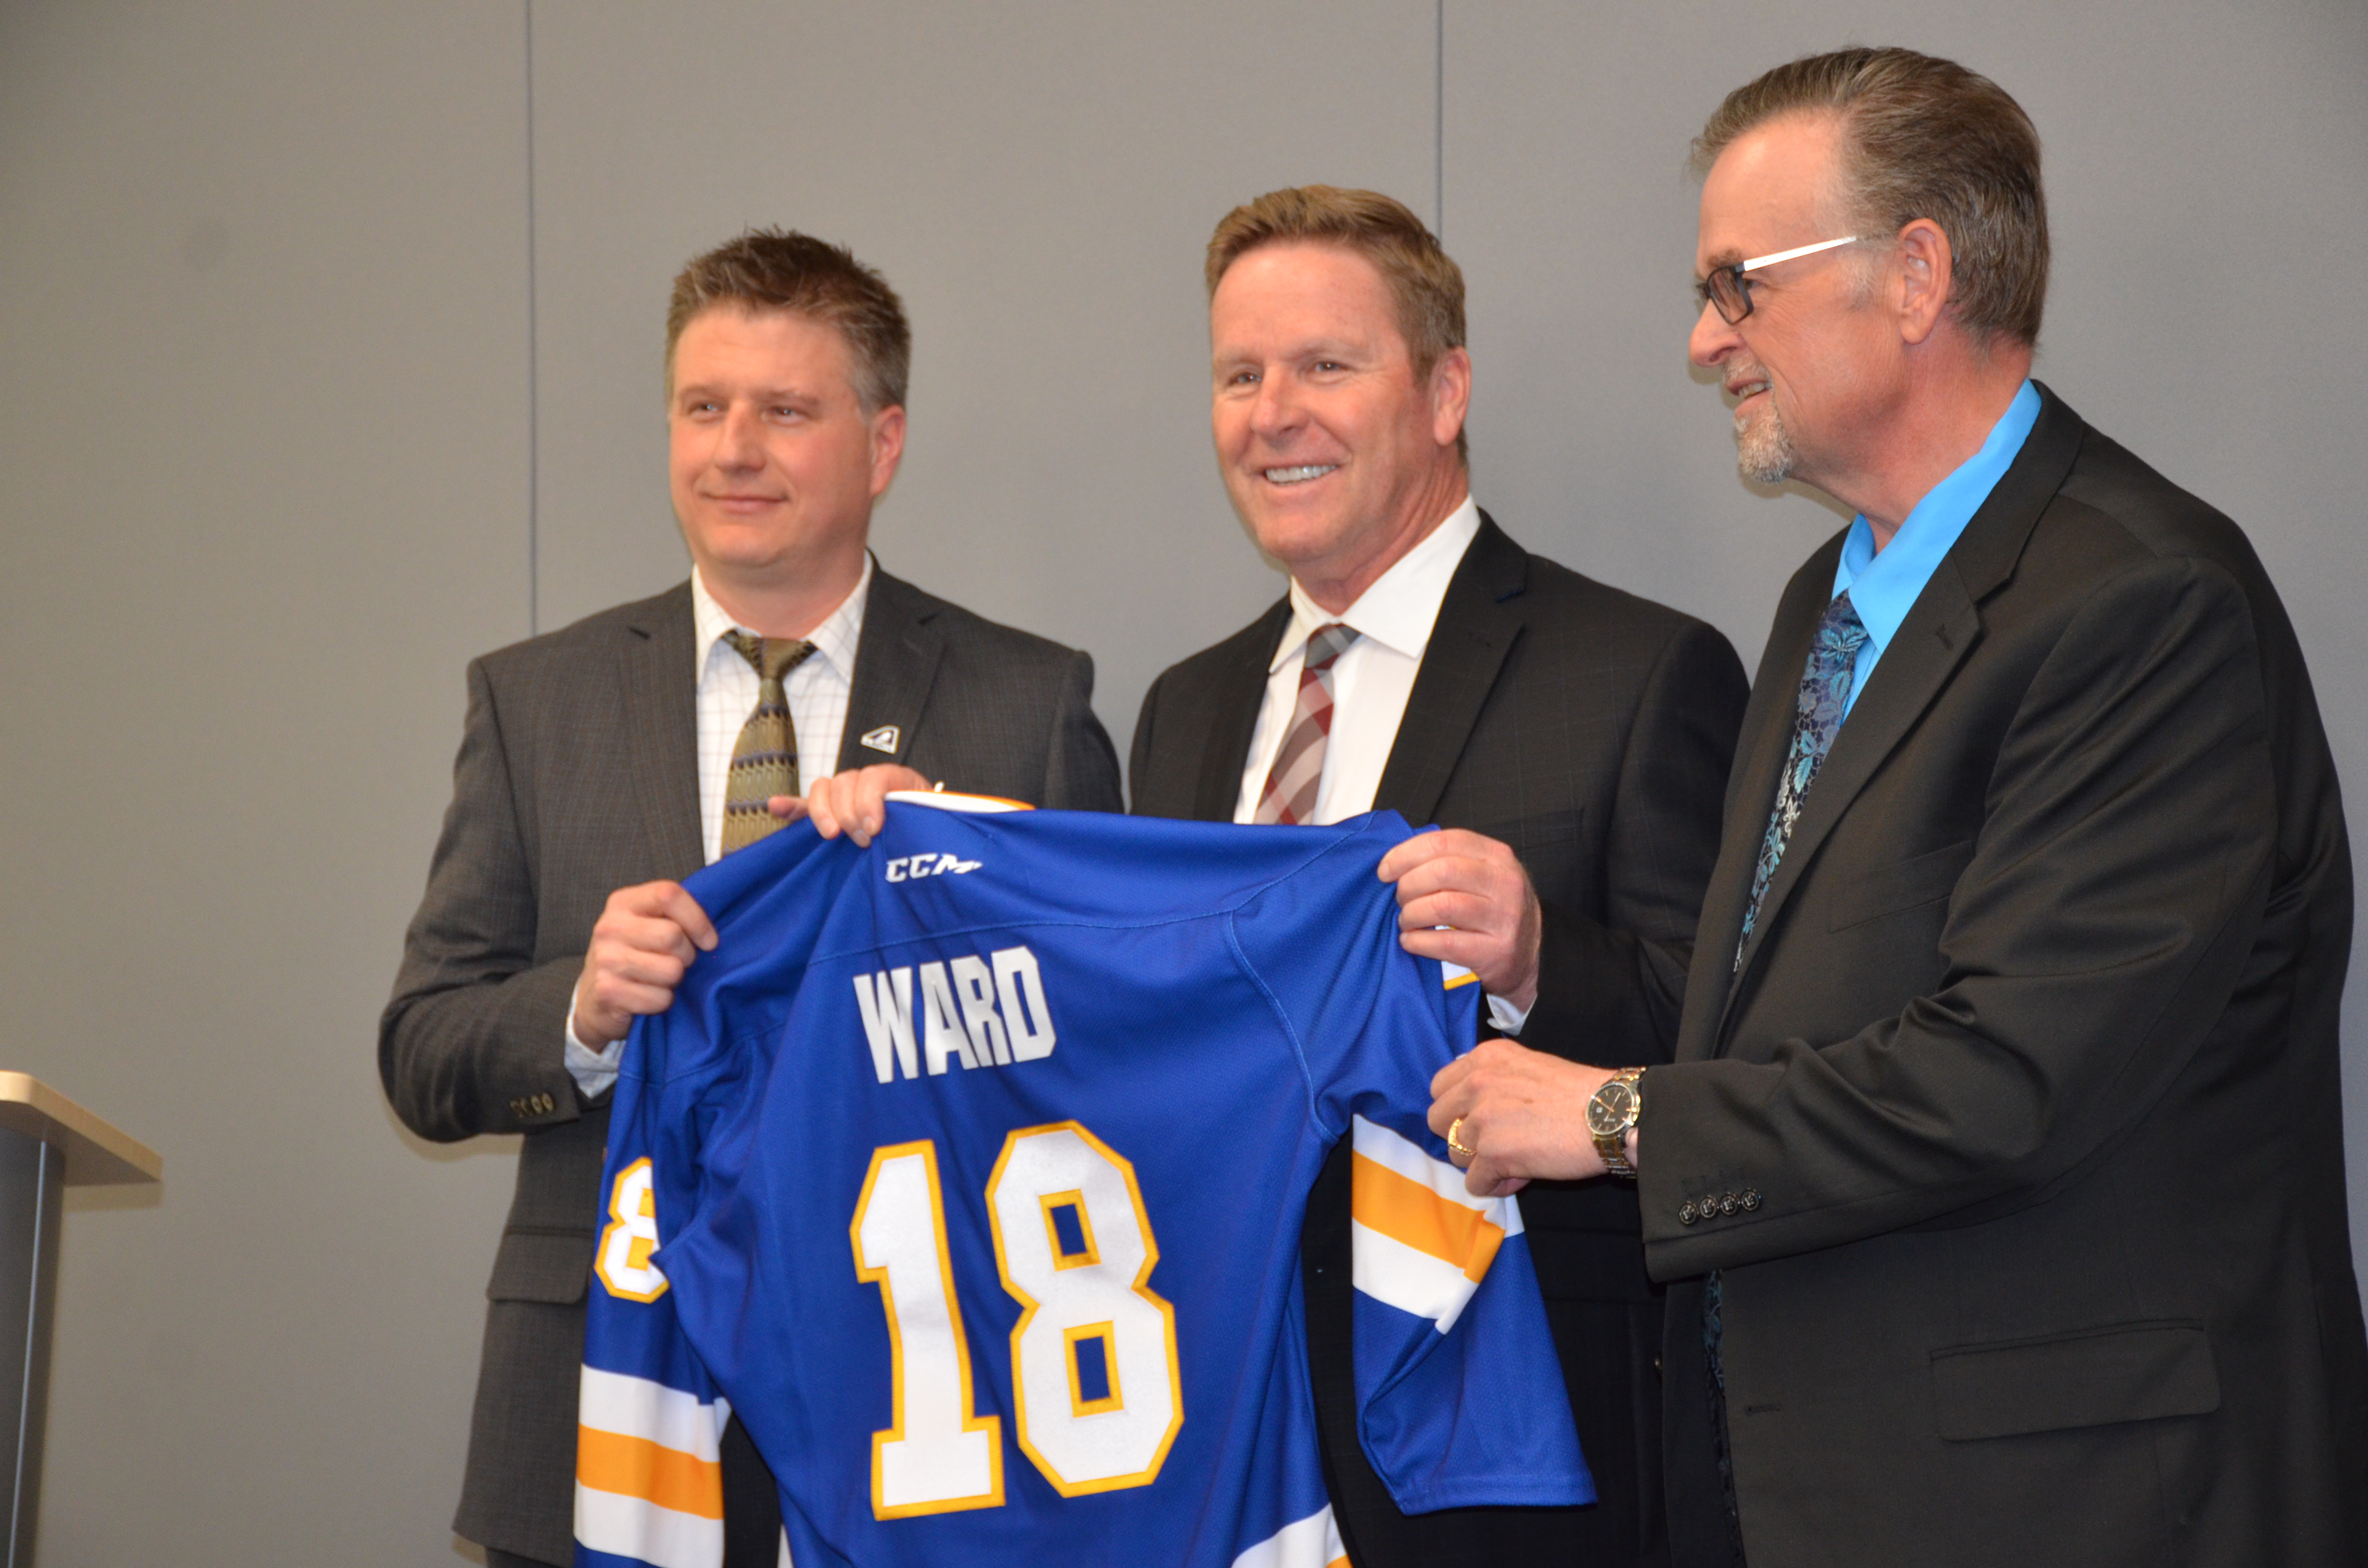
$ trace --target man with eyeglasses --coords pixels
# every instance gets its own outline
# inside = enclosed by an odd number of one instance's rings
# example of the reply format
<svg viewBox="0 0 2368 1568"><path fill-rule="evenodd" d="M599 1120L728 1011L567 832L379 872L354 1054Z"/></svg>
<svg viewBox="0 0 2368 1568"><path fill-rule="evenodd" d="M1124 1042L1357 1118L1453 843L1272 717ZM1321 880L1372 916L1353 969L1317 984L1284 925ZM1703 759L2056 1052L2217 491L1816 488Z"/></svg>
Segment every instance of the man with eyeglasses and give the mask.
<svg viewBox="0 0 2368 1568"><path fill-rule="evenodd" d="M1853 49L1784 65L1727 97L1695 145L1703 184L1692 358L1722 377L1746 473L1813 484L1859 514L1803 566L1781 601L1745 722L1672 1064L1607 1073L1491 1042L1440 1074L1431 1120L1466 1148L1475 1192L1611 1170L1637 1179L1649 1267L1670 1285L1665 1374L1674 1556L1680 1565L2354 1564L2368 1561L2368 1355L2347 1235L2337 1036L2351 919L2349 851L2332 764L2294 630L2244 536L2029 381L2049 254L2035 131L2001 88L1955 64L1899 50Z"/></svg>

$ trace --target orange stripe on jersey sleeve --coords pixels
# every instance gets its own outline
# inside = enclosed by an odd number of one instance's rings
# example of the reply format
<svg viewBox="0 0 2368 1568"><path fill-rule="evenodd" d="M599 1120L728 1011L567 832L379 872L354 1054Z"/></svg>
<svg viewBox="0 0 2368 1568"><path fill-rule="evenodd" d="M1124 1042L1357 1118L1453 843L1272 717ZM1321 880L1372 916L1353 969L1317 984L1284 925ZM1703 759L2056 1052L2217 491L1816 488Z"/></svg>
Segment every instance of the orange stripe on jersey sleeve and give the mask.
<svg viewBox="0 0 2368 1568"><path fill-rule="evenodd" d="M1459 1205L1360 1153L1353 1158L1352 1216L1356 1221L1403 1244L1460 1269L1475 1283L1484 1278L1506 1233L1476 1210Z"/></svg>
<svg viewBox="0 0 2368 1568"><path fill-rule="evenodd" d="M721 1464L644 1439L579 1426L577 1481L587 1488L642 1499L671 1510L711 1519L723 1518Z"/></svg>

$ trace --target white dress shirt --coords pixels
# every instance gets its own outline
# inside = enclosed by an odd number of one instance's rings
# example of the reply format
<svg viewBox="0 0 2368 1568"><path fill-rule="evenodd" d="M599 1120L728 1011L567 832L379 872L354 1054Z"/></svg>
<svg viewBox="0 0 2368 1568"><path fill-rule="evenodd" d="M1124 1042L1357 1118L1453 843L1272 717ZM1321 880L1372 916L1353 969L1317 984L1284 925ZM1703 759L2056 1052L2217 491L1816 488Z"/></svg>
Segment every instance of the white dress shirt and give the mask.
<svg viewBox="0 0 2368 1568"><path fill-rule="evenodd" d="M1443 521L1337 616L1314 602L1295 578L1289 588L1292 613L1275 652L1239 788L1234 822L1249 824L1295 713L1306 642L1318 628L1338 620L1360 635L1332 665L1333 711L1312 824L1328 824L1370 811L1451 579L1479 529L1479 511L1469 494ZM1518 1034L1527 1012L1492 994L1488 999L1491 1020L1505 1034Z"/></svg>
<svg viewBox="0 0 2368 1568"><path fill-rule="evenodd" d="M706 864L718 860L730 764L740 733L757 703L761 680L757 671L726 639L729 632L744 630L710 594L695 566L691 577L694 636L698 757L702 843ZM846 722L855 661L874 563L867 551L860 581L840 606L807 636L815 651L789 672L783 684L798 745L799 778L802 785L835 773ZM565 1031L565 1065L586 1096L596 1096L614 1084L623 1043L620 1040L596 1052L574 1033L572 1004Z"/></svg>

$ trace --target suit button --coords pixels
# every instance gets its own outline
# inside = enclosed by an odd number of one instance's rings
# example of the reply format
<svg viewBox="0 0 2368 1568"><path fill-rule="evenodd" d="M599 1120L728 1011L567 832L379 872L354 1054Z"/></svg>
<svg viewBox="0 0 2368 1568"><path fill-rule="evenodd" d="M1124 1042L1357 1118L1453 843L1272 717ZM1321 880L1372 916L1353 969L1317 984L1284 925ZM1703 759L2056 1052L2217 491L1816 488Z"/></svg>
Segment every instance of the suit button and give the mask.
<svg viewBox="0 0 2368 1568"><path fill-rule="evenodd" d="M1695 1205L1690 1200L1681 1205L1678 1216L1681 1224L1691 1226L1697 1222L1698 1215Z"/></svg>
<svg viewBox="0 0 2368 1568"><path fill-rule="evenodd" d="M509 1103L509 1108L515 1117L523 1119L529 1114L525 1099L521 1097L512 1099Z"/></svg>
<svg viewBox="0 0 2368 1568"><path fill-rule="evenodd" d="M1718 1204L1720 1213L1724 1216L1731 1217L1738 1211L1741 1207L1741 1200L1738 1194L1731 1190L1723 1195Z"/></svg>
<svg viewBox="0 0 2368 1568"><path fill-rule="evenodd" d="M1742 1207L1747 1211L1757 1211L1762 1205L1762 1197L1756 1189L1747 1188L1742 1197Z"/></svg>
<svg viewBox="0 0 2368 1568"><path fill-rule="evenodd" d="M541 1093L536 1097L536 1108L538 1114L549 1114L554 1108L553 1097L547 1093Z"/></svg>

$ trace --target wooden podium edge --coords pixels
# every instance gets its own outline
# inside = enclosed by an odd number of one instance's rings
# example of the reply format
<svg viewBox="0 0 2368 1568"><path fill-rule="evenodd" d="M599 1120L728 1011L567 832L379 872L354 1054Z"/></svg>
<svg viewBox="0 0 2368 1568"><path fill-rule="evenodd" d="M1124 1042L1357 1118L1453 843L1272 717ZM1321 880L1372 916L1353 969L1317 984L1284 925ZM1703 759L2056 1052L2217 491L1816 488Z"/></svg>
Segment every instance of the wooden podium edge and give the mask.
<svg viewBox="0 0 2368 1568"><path fill-rule="evenodd" d="M66 1186L129 1185L160 1181L163 1165L162 1155L23 1072L0 1072L0 1127L59 1145L63 1153Z"/></svg>

